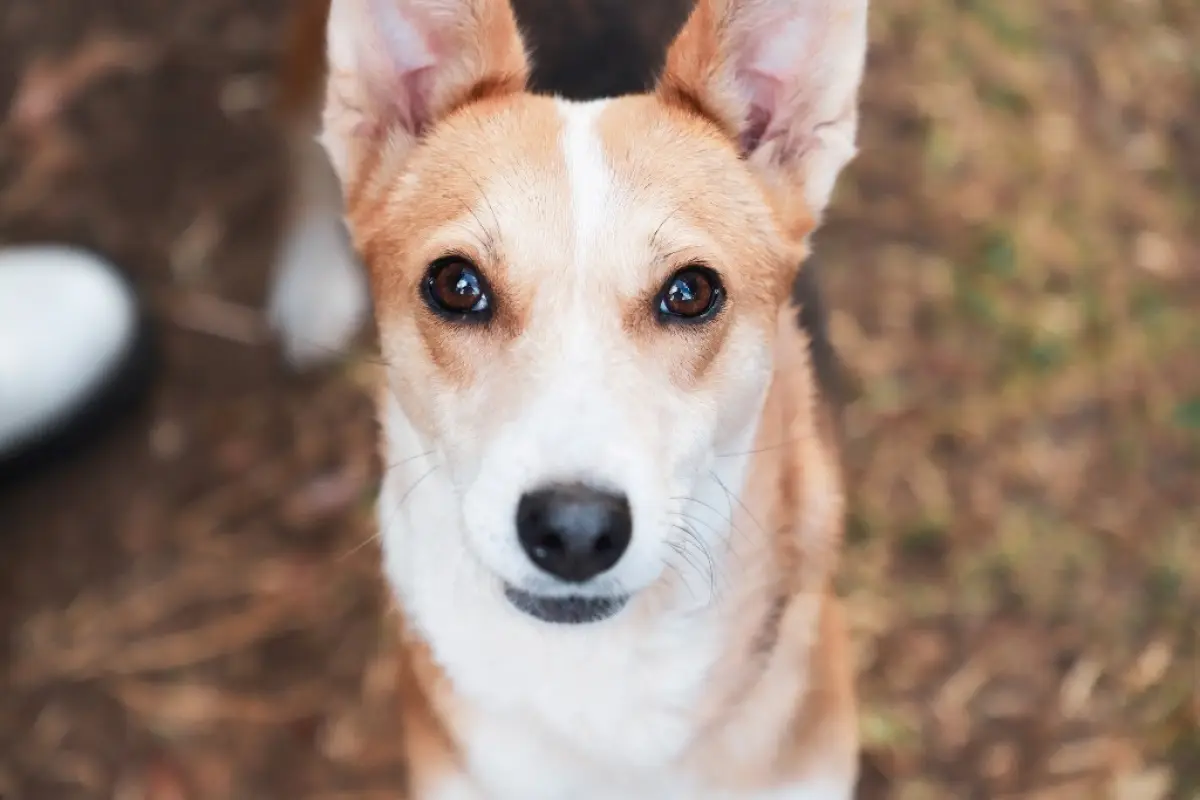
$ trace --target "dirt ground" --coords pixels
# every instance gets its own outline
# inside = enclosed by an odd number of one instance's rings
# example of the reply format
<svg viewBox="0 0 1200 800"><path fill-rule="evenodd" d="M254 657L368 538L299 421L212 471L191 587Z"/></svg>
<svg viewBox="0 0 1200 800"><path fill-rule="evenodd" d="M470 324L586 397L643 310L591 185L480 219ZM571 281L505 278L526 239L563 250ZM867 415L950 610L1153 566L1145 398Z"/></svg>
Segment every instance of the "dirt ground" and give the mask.
<svg viewBox="0 0 1200 800"><path fill-rule="evenodd" d="M819 245L832 314L832 333L853 379L845 432L853 503L842 577L858 650L865 798L1100 798L1147 800L1200 798L1200 135L1200 6L1192 0L878 0L863 118L862 154L844 180ZM392 798L396 778L389 628L370 514L376 476L369 345L345 366L307 379L288 375L258 318L284 190L280 143L266 111L284 1L8 0L0 13L0 241L59 239L104 251L135 274L158 326L166 365L147 406L72 463L0 496L0 665L0 799Z"/></svg>

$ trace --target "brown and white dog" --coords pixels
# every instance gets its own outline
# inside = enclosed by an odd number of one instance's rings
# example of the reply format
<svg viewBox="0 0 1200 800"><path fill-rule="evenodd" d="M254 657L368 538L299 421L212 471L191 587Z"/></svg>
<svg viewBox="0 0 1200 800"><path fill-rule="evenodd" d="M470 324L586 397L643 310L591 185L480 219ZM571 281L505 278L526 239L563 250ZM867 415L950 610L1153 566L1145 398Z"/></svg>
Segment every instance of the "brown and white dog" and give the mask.
<svg viewBox="0 0 1200 800"><path fill-rule="evenodd" d="M818 393L808 341L796 324L789 292L839 172L855 153L858 87L865 61L867 0L701 0L674 43L653 93L580 103L527 92L527 55L508 0L332 0L326 32L329 73L321 139L341 185L354 246L366 266L387 370L381 401L386 475L378 512L387 571L405 626L404 716L411 796L417 800L843 800L853 795L857 766L856 722L846 633L830 586L841 539L842 489L832 420Z"/></svg>

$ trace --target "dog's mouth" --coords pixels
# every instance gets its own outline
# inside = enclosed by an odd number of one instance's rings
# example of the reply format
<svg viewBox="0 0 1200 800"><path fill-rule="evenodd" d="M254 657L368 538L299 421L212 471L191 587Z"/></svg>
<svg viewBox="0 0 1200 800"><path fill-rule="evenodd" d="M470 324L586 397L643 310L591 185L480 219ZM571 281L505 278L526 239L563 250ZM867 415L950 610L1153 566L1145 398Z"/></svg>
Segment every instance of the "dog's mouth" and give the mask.
<svg viewBox="0 0 1200 800"><path fill-rule="evenodd" d="M504 591L506 598L517 609L537 619L548 623L576 625L598 622L612 617L624 607L629 600L629 596L568 596L558 597L535 595L506 585Z"/></svg>

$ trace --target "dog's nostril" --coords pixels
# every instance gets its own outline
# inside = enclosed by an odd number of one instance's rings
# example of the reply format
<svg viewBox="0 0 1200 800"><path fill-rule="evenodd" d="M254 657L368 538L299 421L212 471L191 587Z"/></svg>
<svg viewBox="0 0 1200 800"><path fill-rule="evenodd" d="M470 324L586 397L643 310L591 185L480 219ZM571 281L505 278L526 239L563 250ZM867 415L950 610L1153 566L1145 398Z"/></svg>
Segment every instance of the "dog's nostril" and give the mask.
<svg viewBox="0 0 1200 800"><path fill-rule="evenodd" d="M565 548L563 541L558 535L551 533L543 538L535 547L536 551L536 556L543 559L548 557L553 554L562 552Z"/></svg>
<svg viewBox="0 0 1200 800"><path fill-rule="evenodd" d="M632 532L632 520L629 504L624 496L577 484L551 486L524 494L519 503L517 513L518 537L525 552L539 568L565 581L583 582L610 569L618 562L630 543Z"/></svg>

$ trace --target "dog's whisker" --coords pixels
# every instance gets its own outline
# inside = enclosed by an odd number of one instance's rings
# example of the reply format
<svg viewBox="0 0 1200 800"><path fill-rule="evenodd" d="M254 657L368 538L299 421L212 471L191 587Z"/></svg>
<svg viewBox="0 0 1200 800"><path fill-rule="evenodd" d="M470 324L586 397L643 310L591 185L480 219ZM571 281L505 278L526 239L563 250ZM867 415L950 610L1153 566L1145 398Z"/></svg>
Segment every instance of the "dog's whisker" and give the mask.
<svg viewBox="0 0 1200 800"><path fill-rule="evenodd" d="M336 557L334 561L341 562L353 556L371 544L381 539L381 533L377 529L376 532L365 538L345 552Z"/></svg>
<svg viewBox="0 0 1200 800"><path fill-rule="evenodd" d="M650 238L650 243L652 247L658 243L658 237L666 225L682 207L676 206L666 215L656 228ZM665 255L664 258L669 258L678 253L673 252Z"/></svg>
<svg viewBox="0 0 1200 800"><path fill-rule="evenodd" d="M716 564L708 547L702 538L691 525L685 523L683 527L687 533L689 540L694 543L696 547L705 558L708 566L708 571L710 587L710 594L715 598L718 594L717 573Z"/></svg>
<svg viewBox="0 0 1200 800"><path fill-rule="evenodd" d="M802 442L811 434L800 434L795 436L788 437L774 444L758 446L748 450L730 453L722 453L712 456L717 459L725 459L755 455L769 452ZM799 368L803 368L800 356L778 361L779 368L786 368L793 365Z"/></svg>
<svg viewBox="0 0 1200 800"><path fill-rule="evenodd" d="M734 512L734 502L741 509L754 525L761 536L769 538L769 534L743 500L730 490L715 472L710 470L709 474L712 480L721 488L725 495L729 508L729 515L731 520ZM731 523L731 527L735 535L750 543L750 538L747 532L739 529ZM729 550L734 551L734 537L730 537L728 544Z"/></svg>
<svg viewBox="0 0 1200 800"><path fill-rule="evenodd" d="M381 532L384 526L378 526L376 532L336 558L340 561L349 558L374 542L381 539ZM396 507L397 511L401 510L407 499L423 480L431 475L439 466L435 465L422 475L406 492ZM385 467L385 473L414 460L430 455L432 451L415 455Z"/></svg>
<svg viewBox="0 0 1200 800"><path fill-rule="evenodd" d="M732 505L735 500L738 505L758 528L760 533L766 535L766 531L746 504L736 494L731 491L716 473L711 470L709 472L713 479L724 492L730 504L730 517L732 517L733 511Z"/></svg>
<svg viewBox="0 0 1200 800"><path fill-rule="evenodd" d="M676 501L693 503L711 511L721 519L723 523L732 525L732 513L726 514L722 512L714 506L693 496L685 496L681 496L671 497L670 500Z"/></svg>
<svg viewBox="0 0 1200 800"><path fill-rule="evenodd" d="M684 541L669 543L675 551L695 572L700 579L707 580L709 587L709 605L719 597L719 591L716 564L703 540L690 528L683 524L673 524L672 527L684 535ZM692 547L698 550L705 560L707 569L695 560L690 553Z"/></svg>
<svg viewBox="0 0 1200 800"><path fill-rule="evenodd" d="M733 519L732 512L732 505L730 505L730 513L726 514L710 504L692 496L671 497L672 500L686 503L690 502L710 511L719 519L721 525L727 526L732 535L726 538L723 531L718 525L694 515L681 511L674 512L676 515L702 525L709 529L714 536L720 538L725 538L728 549L736 554L735 538L739 536L744 539L748 538L746 533L742 531Z"/></svg>
<svg viewBox="0 0 1200 800"><path fill-rule="evenodd" d="M384 468L384 472L387 473L413 461L433 455L434 451L432 450L427 450L427 451L410 456L393 463L387 464Z"/></svg>
<svg viewBox="0 0 1200 800"><path fill-rule="evenodd" d="M686 584L686 581L677 565L673 563L670 559L665 557L660 559L665 569L671 570L680 581L681 584Z"/></svg>
<svg viewBox="0 0 1200 800"><path fill-rule="evenodd" d="M732 527L729 520L722 519L723 527L702 518L696 515L680 511L675 511L674 515L691 523L703 526L709 534L718 539L723 538L725 527Z"/></svg>
<svg viewBox="0 0 1200 800"><path fill-rule="evenodd" d="M700 565L692 557L687 547L681 542L675 542L673 541L668 543L684 562L699 576L704 577L704 572ZM686 536L686 530L673 524L673 528Z"/></svg>
<svg viewBox="0 0 1200 800"><path fill-rule="evenodd" d="M746 536L737 526L726 520L722 520L727 527L721 528L708 521L684 512L675 512L676 516L685 521L691 526L700 525L704 526L714 539L724 543L726 551L741 563L744 559L744 553L739 549L738 538L746 540ZM727 537L726 531L730 532Z"/></svg>
<svg viewBox="0 0 1200 800"><path fill-rule="evenodd" d="M475 186L488 209L492 217L494 227L499 227L499 218L483 185L475 175L469 170L465 166L459 165L460 169ZM493 238L493 227L484 225L472 208L471 212L485 233L489 241Z"/></svg>
<svg viewBox="0 0 1200 800"><path fill-rule="evenodd" d="M767 445L748 450L738 452L716 454L712 457L718 459L725 459L760 454L769 452L794 444L798 443L804 440L805 436L796 436L771 445Z"/></svg>
<svg viewBox="0 0 1200 800"><path fill-rule="evenodd" d="M405 510L405 506L411 498L416 490L435 472L440 468L440 465L435 464L412 483L404 493L396 504L395 507L397 513L403 514Z"/></svg>

